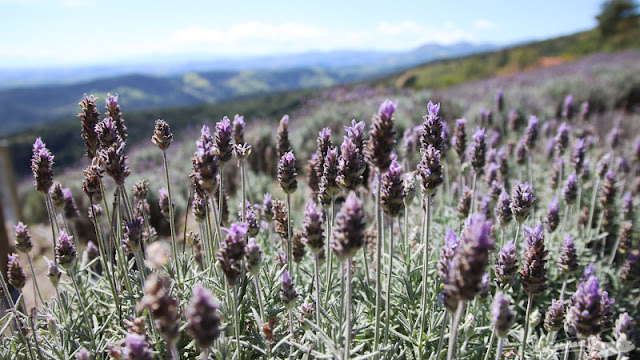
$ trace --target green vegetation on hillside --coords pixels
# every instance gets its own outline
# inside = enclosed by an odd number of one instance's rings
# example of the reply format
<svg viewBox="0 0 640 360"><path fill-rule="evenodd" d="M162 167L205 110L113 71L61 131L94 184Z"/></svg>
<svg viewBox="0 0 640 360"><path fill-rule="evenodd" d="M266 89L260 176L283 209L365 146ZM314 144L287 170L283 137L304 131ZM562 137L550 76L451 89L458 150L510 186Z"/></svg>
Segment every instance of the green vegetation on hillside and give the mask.
<svg viewBox="0 0 640 360"><path fill-rule="evenodd" d="M377 83L405 88L416 89L420 88L441 89L468 81L477 80L494 76L542 67L546 67L581 58L587 55L599 52L607 52L640 47L640 17L634 16L619 20L616 24L618 31L604 35L599 28L588 31L492 52L452 59L432 62L413 68L402 73L380 79Z"/></svg>

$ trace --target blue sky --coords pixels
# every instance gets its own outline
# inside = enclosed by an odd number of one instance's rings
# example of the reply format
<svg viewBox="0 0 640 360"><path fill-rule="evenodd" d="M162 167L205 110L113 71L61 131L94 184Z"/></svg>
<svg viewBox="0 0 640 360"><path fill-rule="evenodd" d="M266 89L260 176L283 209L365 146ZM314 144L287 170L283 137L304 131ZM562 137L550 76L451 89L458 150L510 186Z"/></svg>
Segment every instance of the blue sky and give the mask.
<svg viewBox="0 0 640 360"><path fill-rule="evenodd" d="M507 44L524 40L541 39L588 29L596 24L594 17L599 11L601 0L554 0L524 1L517 0L453 1L330 1L217 1L83 0L0 0L0 67L46 66L104 64L158 56L162 58L203 55L238 56L340 49L379 50L406 50L430 42L446 44L461 41Z"/></svg>

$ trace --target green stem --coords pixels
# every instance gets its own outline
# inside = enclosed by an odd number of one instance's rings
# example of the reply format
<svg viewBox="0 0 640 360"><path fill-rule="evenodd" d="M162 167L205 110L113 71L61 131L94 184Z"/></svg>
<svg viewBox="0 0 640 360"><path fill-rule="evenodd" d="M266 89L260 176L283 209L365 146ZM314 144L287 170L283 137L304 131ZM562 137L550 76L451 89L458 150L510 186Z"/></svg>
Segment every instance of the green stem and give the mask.
<svg viewBox="0 0 640 360"><path fill-rule="evenodd" d="M458 326L464 311L465 304L463 301L459 301L454 317L452 317L452 321L451 330L449 338L449 344L447 356L447 360L452 360L455 358L456 350L456 346L457 334Z"/></svg>
<svg viewBox="0 0 640 360"><path fill-rule="evenodd" d="M89 320L88 315L88 310L85 306L76 281L73 271L69 270L68 273L71 279L78 298L82 313L87 326L87 328L91 341L94 352L96 349L95 339L93 335L93 329L92 324Z"/></svg>
<svg viewBox="0 0 640 360"><path fill-rule="evenodd" d="M503 343L503 339L501 338L499 338L497 347L496 360L500 360L502 355Z"/></svg>
<svg viewBox="0 0 640 360"><path fill-rule="evenodd" d="M383 343L385 347L388 344L390 324L392 320L390 313L391 313L391 289L393 270L393 248L394 244L393 227L394 219L390 217L389 231L390 235L389 250L389 265L387 282L386 303L386 314L385 335Z"/></svg>
<svg viewBox="0 0 640 360"><path fill-rule="evenodd" d="M172 243L173 255L175 263L176 273L176 277L178 284L181 284L180 267L179 259L177 250L176 241L174 217L174 204L172 200L170 181L168 165L166 150L163 150L163 158L165 174L165 178L167 186L167 190L169 203L169 220L171 236Z"/></svg>
<svg viewBox="0 0 640 360"><path fill-rule="evenodd" d="M473 177L472 188L471 206L470 207L469 215L472 215L474 212L475 214L475 203L477 180L477 172L474 171Z"/></svg>
<svg viewBox="0 0 640 360"><path fill-rule="evenodd" d="M437 350L435 354L437 358L435 359L440 358L440 354L442 349L445 331L446 329L448 313L449 312L445 311L442 322L442 329L441 331Z"/></svg>
<svg viewBox="0 0 640 360"><path fill-rule="evenodd" d="M236 359L241 360L240 336L239 324L238 307L238 301L236 287L232 287L231 290L233 297L234 307L233 305L234 319L234 332L236 340Z"/></svg>
<svg viewBox="0 0 640 360"><path fill-rule="evenodd" d="M374 349L379 350L380 332L380 323L382 303L382 296L381 291L382 287L381 280L381 270L382 266L381 262L382 254L382 227L381 204L381 181L382 173L379 169L378 176L376 198L376 216L377 232L376 255L376 305L375 318L374 341ZM375 359L379 359L377 355Z"/></svg>
<svg viewBox="0 0 640 360"><path fill-rule="evenodd" d="M316 324L318 328L323 329L323 324L321 321L321 308L320 301L321 303L320 294L320 285L319 278L320 274L319 269L319 255L317 252L314 256L315 260L314 264L315 278L315 285L316 307ZM320 346L320 340L319 343Z"/></svg>
<svg viewBox="0 0 640 360"><path fill-rule="evenodd" d="M345 334L344 359L349 360L350 356L351 332L352 328L351 313L352 284L352 276L351 265L352 259L350 256L347 260L347 276L346 303L346 325Z"/></svg>
<svg viewBox="0 0 640 360"><path fill-rule="evenodd" d="M492 330L489 342L487 346L487 350L485 355L484 360L488 360L491 350L494 339L495 333L495 327L492 327Z"/></svg>
<svg viewBox="0 0 640 360"><path fill-rule="evenodd" d="M518 222L518 226L516 234L514 240L514 246L517 253L518 246L517 248L517 243L518 241L520 232L522 227L522 223Z"/></svg>
<svg viewBox="0 0 640 360"><path fill-rule="evenodd" d="M31 270L32 274L32 279L34 283L35 289L37 290L37 294L39 298L41 303L44 304L45 302L41 294L36 277L34 268L30 254L26 253Z"/></svg>
<svg viewBox="0 0 640 360"><path fill-rule="evenodd" d="M332 278L333 270L332 272L333 262L333 252L330 245L331 241L332 233L332 225L334 209L334 198L332 198L330 210L327 210L327 250L326 250L328 258L327 265L327 274L325 298L325 303L328 307L329 296L332 286Z"/></svg>
<svg viewBox="0 0 640 360"><path fill-rule="evenodd" d="M581 340L580 343L579 355L578 360L582 360L583 358L584 351L585 345L585 340Z"/></svg>
<svg viewBox="0 0 640 360"><path fill-rule="evenodd" d="M286 196L287 202L287 271L292 272L291 263L293 261L292 250L292 240L291 217L291 210L290 195L288 192Z"/></svg>
<svg viewBox="0 0 640 360"><path fill-rule="evenodd" d="M528 298L526 314L524 330L523 335L522 345L521 352L521 359L525 359L526 344L528 335L529 323L530 319L531 307L532 303L533 295L529 294Z"/></svg>
<svg viewBox="0 0 640 360"><path fill-rule="evenodd" d="M429 244L430 220L430 212L431 202L430 195L426 195L425 199L426 203L424 229L424 237L423 260L422 288L423 288L422 296L421 309L421 319L420 317L421 325L420 332L421 340L423 335L425 323L428 292L427 290L428 282L428 266L429 254L428 250ZM422 344L422 341L419 342Z"/></svg>

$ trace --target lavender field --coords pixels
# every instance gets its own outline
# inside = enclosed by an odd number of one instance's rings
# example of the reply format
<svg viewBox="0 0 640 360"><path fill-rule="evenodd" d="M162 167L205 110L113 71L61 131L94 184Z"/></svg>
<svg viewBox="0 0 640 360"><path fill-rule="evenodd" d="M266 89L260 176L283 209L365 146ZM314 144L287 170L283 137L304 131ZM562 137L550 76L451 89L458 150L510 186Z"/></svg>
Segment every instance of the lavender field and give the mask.
<svg viewBox="0 0 640 360"><path fill-rule="evenodd" d="M361 85L320 90L301 100L305 106L278 119L249 119L235 114L174 137L170 126L181 119L149 120L148 142L128 145L126 122L116 95L101 100L87 94L79 105L78 133L82 133L86 159L75 167L56 169L55 156L39 138L32 146L32 176L21 188L29 225L15 224L14 250L1 288L9 309L0 320L0 357L8 359L509 359L634 359L639 357L640 250L637 208L640 180L640 52L630 51L595 55L576 62L469 83L439 91L399 90Z"/></svg>

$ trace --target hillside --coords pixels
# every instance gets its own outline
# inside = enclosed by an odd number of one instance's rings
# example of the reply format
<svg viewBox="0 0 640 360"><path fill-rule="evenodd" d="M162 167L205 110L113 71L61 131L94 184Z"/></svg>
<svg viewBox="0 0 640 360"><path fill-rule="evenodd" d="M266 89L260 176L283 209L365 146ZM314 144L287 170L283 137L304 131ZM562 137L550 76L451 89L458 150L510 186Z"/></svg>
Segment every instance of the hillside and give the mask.
<svg viewBox="0 0 640 360"><path fill-rule="evenodd" d="M611 36L603 37L597 29L509 48L459 58L442 60L427 63L375 81L376 84L401 88L420 89L420 88L441 89L473 80L477 80L495 76L525 71L537 68L554 66L579 59L591 54L601 52L609 52L640 47L640 17L636 16L622 21L619 27L625 30Z"/></svg>
<svg viewBox="0 0 640 360"><path fill-rule="evenodd" d="M151 58L143 65L131 65L85 68L78 69L77 76L66 70L0 70L0 119L3 123L0 134L5 134L48 122L59 122L73 117L77 111L77 105L83 93L92 94L102 99L109 93L118 93L122 100L122 107L130 110L179 107L205 103L217 103L234 98L284 91L325 87L366 80L402 70L430 60L464 55L495 48L491 45L483 44L460 43L449 45L426 45L406 52L386 53L355 51L338 51L323 53L310 53L242 59L169 63L157 63ZM16 79L22 79L27 84L43 79L56 80L54 84L35 86L23 86L3 89L3 79L10 84L15 84ZM77 80L91 76L100 78L88 81Z"/></svg>

